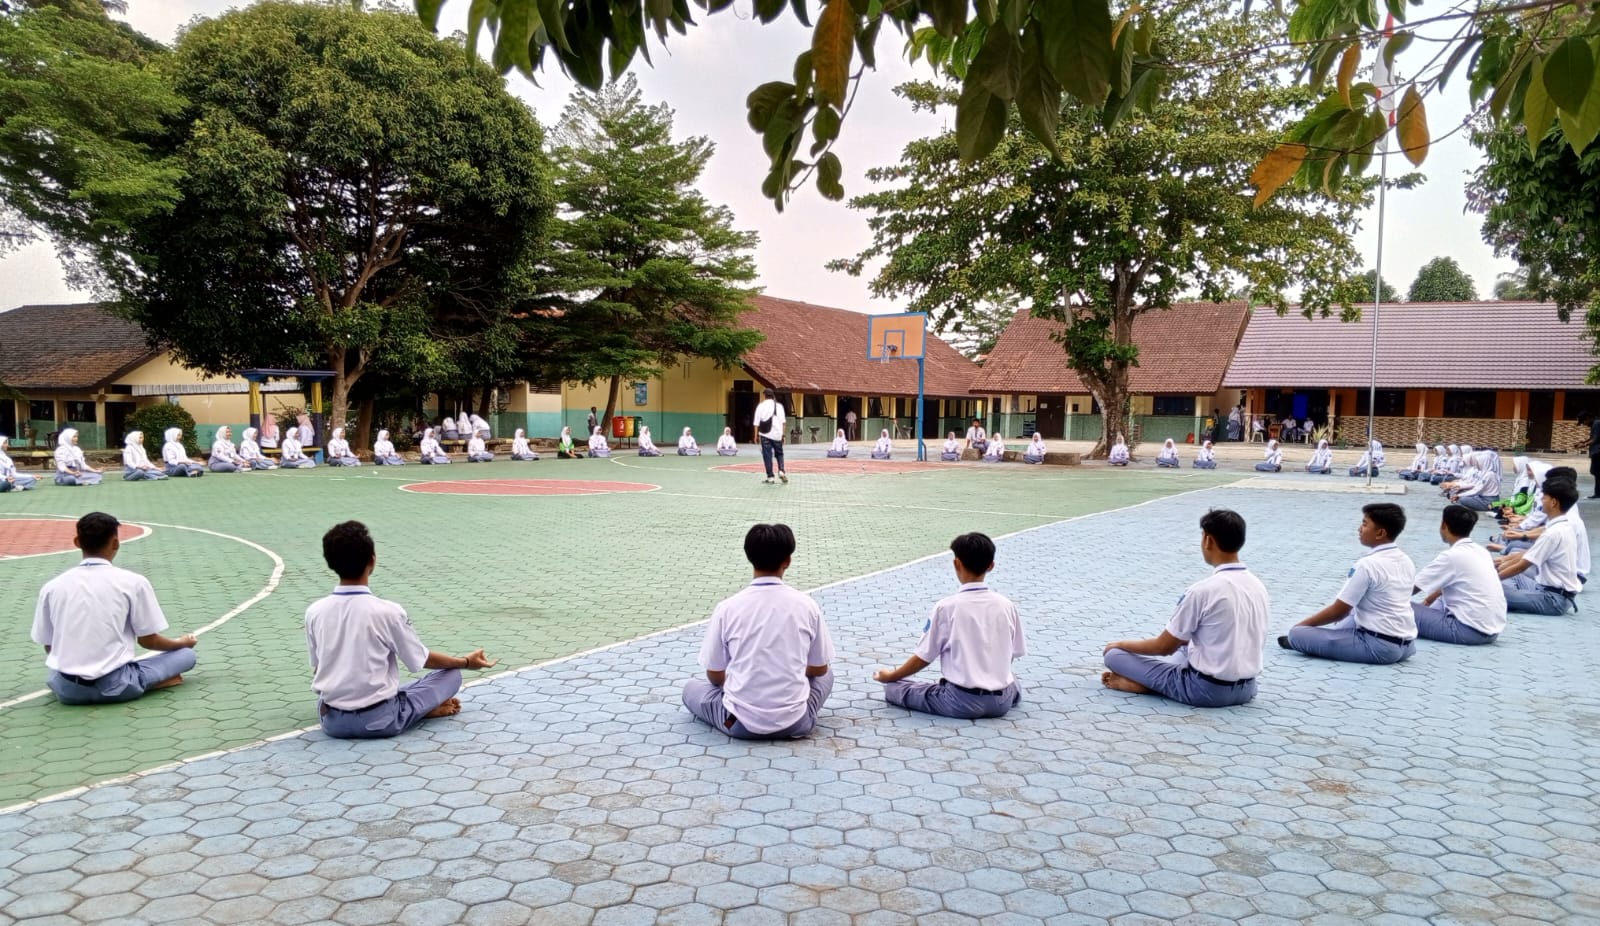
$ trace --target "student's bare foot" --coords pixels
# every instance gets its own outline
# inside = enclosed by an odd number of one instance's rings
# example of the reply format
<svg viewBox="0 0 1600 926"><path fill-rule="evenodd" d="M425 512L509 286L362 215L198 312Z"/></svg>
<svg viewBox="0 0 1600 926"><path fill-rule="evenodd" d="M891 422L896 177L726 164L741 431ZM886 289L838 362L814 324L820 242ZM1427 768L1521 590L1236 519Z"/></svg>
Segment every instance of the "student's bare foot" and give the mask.
<svg viewBox="0 0 1600 926"><path fill-rule="evenodd" d="M461 704L458 698L450 698L425 716L429 718L433 718L453 716L459 714L461 710Z"/></svg>
<svg viewBox="0 0 1600 926"><path fill-rule="evenodd" d="M183 684L183 678L180 674L151 686L145 690L149 691L173 687Z"/></svg>
<svg viewBox="0 0 1600 926"><path fill-rule="evenodd" d="M1110 689L1136 694L1150 693L1150 689L1120 675L1114 672L1107 671L1102 673L1102 684Z"/></svg>

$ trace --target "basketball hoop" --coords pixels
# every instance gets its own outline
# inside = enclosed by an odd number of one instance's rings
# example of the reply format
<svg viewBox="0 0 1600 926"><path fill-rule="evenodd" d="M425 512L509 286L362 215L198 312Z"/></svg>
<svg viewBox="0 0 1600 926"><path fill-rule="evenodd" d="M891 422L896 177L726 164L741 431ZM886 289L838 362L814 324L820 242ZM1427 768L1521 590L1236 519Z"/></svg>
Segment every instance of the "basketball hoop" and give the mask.
<svg viewBox="0 0 1600 926"><path fill-rule="evenodd" d="M879 360L880 364L887 364L892 360L897 359L898 351L898 347L891 345L886 345Z"/></svg>

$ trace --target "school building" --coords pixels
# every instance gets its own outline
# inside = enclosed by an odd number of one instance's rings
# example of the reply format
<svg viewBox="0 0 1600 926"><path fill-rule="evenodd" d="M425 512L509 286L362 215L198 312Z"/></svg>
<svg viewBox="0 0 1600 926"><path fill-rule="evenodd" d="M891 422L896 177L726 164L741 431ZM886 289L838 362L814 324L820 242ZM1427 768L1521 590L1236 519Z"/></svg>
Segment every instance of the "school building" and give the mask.
<svg viewBox="0 0 1600 926"><path fill-rule="evenodd" d="M1496 301L1469 303L1412 303L1382 306L1377 331L1375 437L1387 446L1460 443L1505 450L1566 451L1588 436L1574 420L1585 409L1600 413L1600 391L1586 381L1596 361L1581 318L1562 323L1553 304ZM1226 387L1244 392L1248 413L1278 421L1287 416L1333 425L1335 442L1358 447L1365 437L1372 369L1373 324L1370 314L1354 323L1257 310L1252 317L1224 380Z"/></svg>
<svg viewBox="0 0 1600 926"><path fill-rule="evenodd" d="M739 317L738 325L759 331L765 338L734 367L723 370L707 359L687 360L668 369L663 375L622 383L614 416L636 418L651 429L653 439L664 447L674 444L684 427L690 427L700 443L708 445L728 427L742 444L754 442L753 416L763 390L771 387L785 405L790 443L830 442L852 411L857 418L857 438L874 440L884 428L898 439L913 438L918 365L912 359L882 363L867 359L867 314L762 295L751 298L751 309ZM970 419L984 414L985 401L970 394L978 366L930 332L926 342L924 436L930 440L952 429L964 432ZM591 406L605 412L609 384L603 381L592 385L566 384L561 392L565 424L581 436Z"/></svg>
<svg viewBox="0 0 1600 926"><path fill-rule="evenodd" d="M1130 441L1173 439L1181 443L1198 439L1206 418L1216 408L1224 417L1238 399L1237 391L1223 391L1223 378L1249 318L1248 304L1191 302L1136 316L1131 336L1138 349L1137 365L1130 369ZM1030 437L1035 431L1047 439L1096 440L1102 436L1101 409L1079 377L1067 365L1064 347L1055 339L1063 330L1061 323L1033 317L1021 309L1001 335L977 377L972 393L990 398L990 429L1009 438Z"/></svg>

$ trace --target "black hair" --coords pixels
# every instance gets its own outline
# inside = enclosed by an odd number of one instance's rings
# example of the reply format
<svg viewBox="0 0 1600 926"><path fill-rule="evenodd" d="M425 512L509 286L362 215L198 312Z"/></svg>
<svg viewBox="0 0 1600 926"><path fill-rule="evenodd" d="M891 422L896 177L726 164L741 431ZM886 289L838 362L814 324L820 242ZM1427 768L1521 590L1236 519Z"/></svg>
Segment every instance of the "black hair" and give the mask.
<svg viewBox="0 0 1600 926"><path fill-rule="evenodd" d="M1402 507L1393 503L1374 503L1363 506L1362 511L1374 524L1385 531L1390 542L1395 541L1403 531L1406 525L1406 514Z"/></svg>
<svg viewBox="0 0 1600 926"><path fill-rule="evenodd" d="M1561 480L1551 481L1547 479L1543 490L1546 497L1555 498L1563 514L1568 511L1578 502L1579 492L1575 481Z"/></svg>
<svg viewBox="0 0 1600 926"><path fill-rule="evenodd" d="M796 540L792 529L784 524L758 524L752 526L745 537L744 546L745 556L755 570L772 573L782 567L785 562L791 558L796 548Z"/></svg>
<svg viewBox="0 0 1600 926"><path fill-rule="evenodd" d="M968 572L981 575L987 572L993 567L996 549L994 542L985 534L978 532L970 532L956 537L950 545L950 549Z"/></svg>
<svg viewBox="0 0 1600 926"><path fill-rule="evenodd" d="M326 565L343 580L352 580L360 578L375 557L375 545L366 525L354 520L340 523L327 531L322 539L323 554Z"/></svg>
<svg viewBox="0 0 1600 926"><path fill-rule="evenodd" d="M1243 517L1236 512L1226 509L1214 509L1207 512L1200 520L1199 524L1204 534L1211 536L1222 551L1231 554L1237 553L1244 546L1246 538L1246 523Z"/></svg>
<svg viewBox="0 0 1600 926"><path fill-rule="evenodd" d="M775 398L775 391L771 388L764 388L762 394L764 398L768 398L770 399Z"/></svg>
<svg viewBox="0 0 1600 926"><path fill-rule="evenodd" d="M1442 522L1451 535L1457 537L1469 537L1479 518L1476 511L1458 504L1450 504L1443 509Z"/></svg>
<svg viewBox="0 0 1600 926"><path fill-rule="evenodd" d="M117 538L120 522L114 516L101 512L92 512L81 517L76 523L76 536L80 549L86 553L98 553L107 549L113 539Z"/></svg>
<svg viewBox="0 0 1600 926"><path fill-rule="evenodd" d="M1546 473L1545 481L1556 480L1569 479L1575 482L1578 475L1577 470L1573 467L1564 465L1550 468Z"/></svg>
<svg viewBox="0 0 1600 926"><path fill-rule="evenodd" d="M1575 420L1580 424L1587 423L1593 419L1593 413L1588 410L1583 410L1578 413Z"/></svg>

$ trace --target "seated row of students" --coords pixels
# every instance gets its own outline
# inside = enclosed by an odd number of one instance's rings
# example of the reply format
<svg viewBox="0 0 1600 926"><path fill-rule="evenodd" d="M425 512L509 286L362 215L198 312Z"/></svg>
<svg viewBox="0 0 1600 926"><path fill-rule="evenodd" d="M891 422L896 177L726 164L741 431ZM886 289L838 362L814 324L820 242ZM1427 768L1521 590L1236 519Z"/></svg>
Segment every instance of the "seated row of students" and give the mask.
<svg viewBox="0 0 1600 926"><path fill-rule="evenodd" d="M34 488L37 483L37 477L19 471L14 462L7 452L9 439L7 435L0 434L0 493L15 491L24 491Z"/></svg>
<svg viewBox="0 0 1600 926"><path fill-rule="evenodd" d="M463 414L459 416L459 422L454 418L447 416L442 419L439 430L444 440L465 440L476 436L488 441L493 435L487 422L476 414Z"/></svg>

